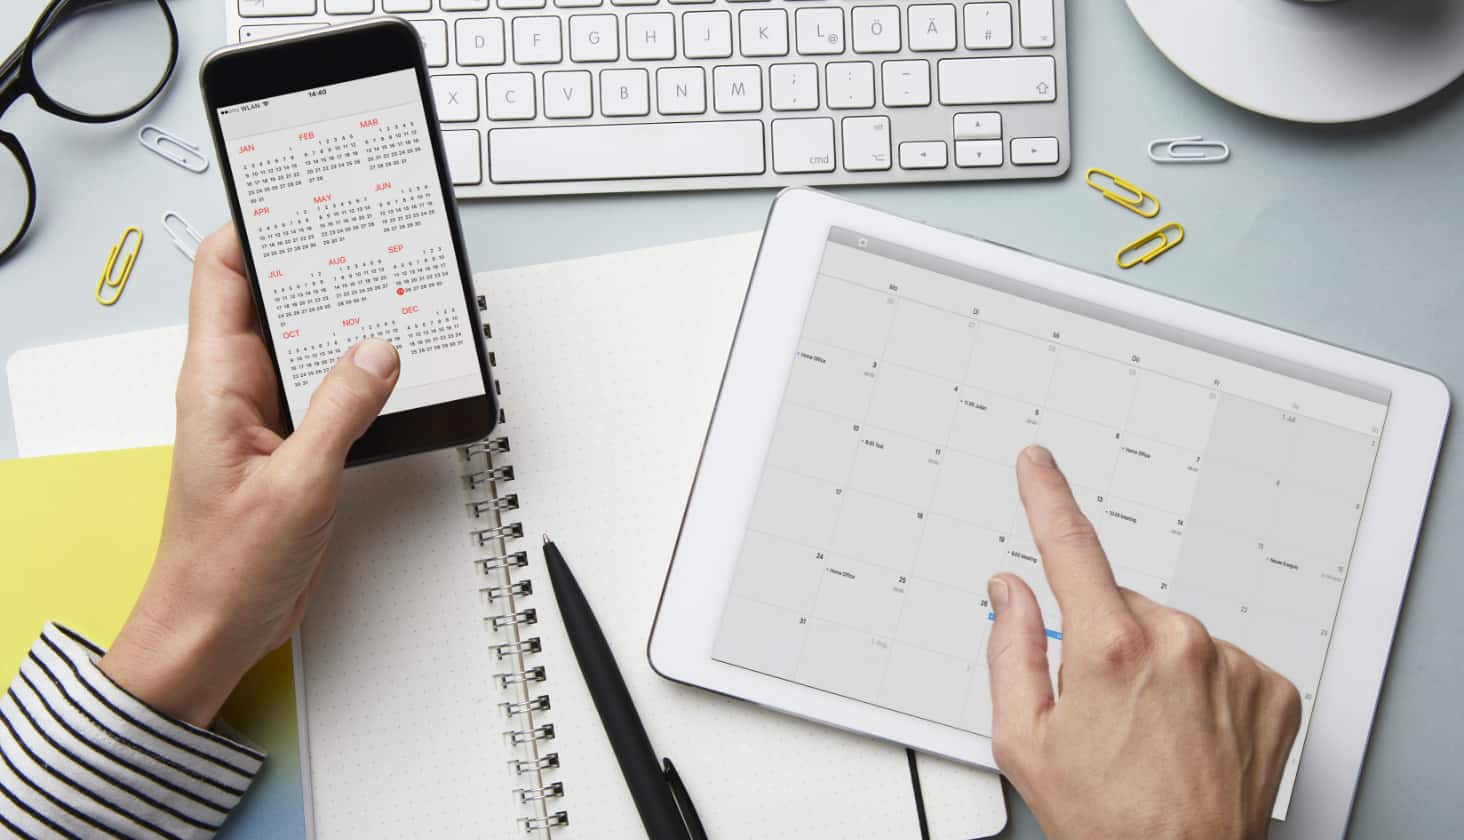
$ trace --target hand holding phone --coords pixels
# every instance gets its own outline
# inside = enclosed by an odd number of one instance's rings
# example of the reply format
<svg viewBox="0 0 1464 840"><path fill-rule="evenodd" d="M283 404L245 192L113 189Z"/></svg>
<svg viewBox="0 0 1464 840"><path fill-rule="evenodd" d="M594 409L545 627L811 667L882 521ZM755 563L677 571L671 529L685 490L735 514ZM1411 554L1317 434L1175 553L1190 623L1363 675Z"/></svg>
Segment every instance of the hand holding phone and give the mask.
<svg viewBox="0 0 1464 840"><path fill-rule="evenodd" d="M214 52L200 74L211 127L223 171L262 330L279 382L284 432L298 427L323 376L348 349L371 337L392 342L401 357L400 380L379 417L350 451L351 464L463 443L486 435L497 420L497 407L453 196L419 39L410 25L395 19L382 19Z"/></svg>

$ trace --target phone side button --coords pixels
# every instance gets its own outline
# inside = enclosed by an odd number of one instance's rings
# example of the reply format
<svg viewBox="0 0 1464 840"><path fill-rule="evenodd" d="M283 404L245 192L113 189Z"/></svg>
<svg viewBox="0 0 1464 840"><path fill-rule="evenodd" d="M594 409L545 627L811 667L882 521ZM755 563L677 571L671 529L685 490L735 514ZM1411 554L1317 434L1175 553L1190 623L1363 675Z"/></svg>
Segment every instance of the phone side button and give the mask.
<svg viewBox="0 0 1464 840"><path fill-rule="evenodd" d="M454 185L479 184L482 180L482 171L483 155L478 131L473 129L465 130L445 130L441 132L448 165Z"/></svg>

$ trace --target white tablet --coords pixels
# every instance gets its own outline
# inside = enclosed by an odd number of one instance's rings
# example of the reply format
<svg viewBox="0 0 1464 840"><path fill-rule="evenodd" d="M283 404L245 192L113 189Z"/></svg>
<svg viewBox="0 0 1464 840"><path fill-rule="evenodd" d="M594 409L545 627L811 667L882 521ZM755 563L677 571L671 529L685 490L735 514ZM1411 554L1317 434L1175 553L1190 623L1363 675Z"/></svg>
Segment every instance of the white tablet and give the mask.
<svg viewBox="0 0 1464 840"><path fill-rule="evenodd" d="M1109 554L1120 584L1200 617L1215 636L1235 642L1298 684L1305 718L1274 813L1284 819L1295 785L1297 818L1308 836L1340 836L1346 822L1449 407L1445 386L1430 375L811 191L789 190L778 196L768 222L649 644L651 665L668 678L963 761L992 767L986 643L991 617L984 584L998 570L1020 574L1040 596L1056 668L1063 629L1018 499L1013 459L1034 441L1053 450Z"/></svg>

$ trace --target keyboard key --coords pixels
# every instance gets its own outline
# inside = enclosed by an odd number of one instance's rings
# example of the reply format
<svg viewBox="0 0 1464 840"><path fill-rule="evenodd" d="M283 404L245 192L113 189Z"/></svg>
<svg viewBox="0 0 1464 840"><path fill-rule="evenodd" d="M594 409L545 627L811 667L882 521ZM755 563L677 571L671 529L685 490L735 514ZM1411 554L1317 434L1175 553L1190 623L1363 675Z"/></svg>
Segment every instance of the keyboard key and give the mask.
<svg viewBox="0 0 1464 840"><path fill-rule="evenodd" d="M765 170L762 121L756 120L727 121L510 128L491 130L488 135L489 178L498 183L762 174Z"/></svg>
<svg viewBox="0 0 1464 840"><path fill-rule="evenodd" d="M467 18L456 21L456 39L457 63L464 66L499 65L505 63L504 22L497 18Z"/></svg>
<svg viewBox="0 0 1464 840"><path fill-rule="evenodd" d="M482 182L482 153L479 144L479 131L471 129L465 130L445 130L441 132L446 157L453 184L477 184Z"/></svg>
<svg viewBox="0 0 1464 840"><path fill-rule="evenodd" d="M740 11L739 16L740 36L739 40L741 55L748 57L775 56L785 56L788 52L787 14L783 9L755 9Z"/></svg>
<svg viewBox="0 0 1464 840"><path fill-rule="evenodd" d="M1006 49L1012 46L1011 6L1005 2L984 2L982 3L969 3L964 6L965 37L964 44L967 49Z"/></svg>
<svg viewBox="0 0 1464 840"><path fill-rule="evenodd" d="M804 55L838 54L844 52L844 27L842 9L838 7L822 7L818 8L798 8L795 14L797 51Z"/></svg>
<svg viewBox="0 0 1464 840"><path fill-rule="evenodd" d="M889 107L926 106L930 104L931 95L929 62L924 60L893 60L882 63L883 103Z"/></svg>
<svg viewBox="0 0 1464 840"><path fill-rule="evenodd" d="M447 24L442 20L410 20L409 22L416 30L421 40L429 67L442 67L448 63Z"/></svg>
<svg viewBox="0 0 1464 840"><path fill-rule="evenodd" d="M261 17L276 17L313 15L316 11L316 0L238 0L239 15L244 18Z"/></svg>
<svg viewBox="0 0 1464 840"><path fill-rule="evenodd" d="M814 110L818 108L819 102L817 65L812 63L799 63L797 64L778 64L770 66L770 98L773 110L780 111Z"/></svg>
<svg viewBox="0 0 1464 840"><path fill-rule="evenodd" d="M299 24L258 24L246 25L239 27L239 41L243 43L282 36L330 26L326 23L301 23Z"/></svg>
<svg viewBox="0 0 1464 840"><path fill-rule="evenodd" d="M498 0L497 7L502 10L529 9L544 8L546 4L544 0Z"/></svg>
<svg viewBox="0 0 1464 840"><path fill-rule="evenodd" d="M703 58L723 58L730 57L732 52L731 14L726 11L700 11L682 13L683 45L683 53L686 58L698 59Z"/></svg>
<svg viewBox="0 0 1464 840"><path fill-rule="evenodd" d="M945 51L954 50L956 46L956 19L954 6L943 4L923 4L908 6L909 26L908 40L911 51Z"/></svg>
<svg viewBox="0 0 1464 840"><path fill-rule="evenodd" d="M345 15L350 14L371 14L375 9L374 0L325 0L325 11L329 14Z"/></svg>
<svg viewBox="0 0 1464 840"><path fill-rule="evenodd" d="M1003 152L1001 140L966 140L956 139L955 144L955 162L958 167L987 167L1000 166L1003 161Z"/></svg>
<svg viewBox="0 0 1464 840"><path fill-rule="evenodd" d="M851 22L853 50L857 53L884 53L897 52L901 49L900 32L900 9L895 6L862 6L851 9Z"/></svg>
<svg viewBox="0 0 1464 840"><path fill-rule="evenodd" d="M382 11L389 13L414 12L426 12L432 10L432 0L382 0Z"/></svg>
<svg viewBox="0 0 1464 840"><path fill-rule="evenodd" d="M718 66L713 71L713 109L720 113L744 113L760 111L762 107L762 97L760 68L755 65L742 65L740 66Z"/></svg>
<svg viewBox="0 0 1464 840"><path fill-rule="evenodd" d="M874 103L874 65L870 62L830 62L826 67L826 83L828 107L833 109L873 108Z"/></svg>
<svg viewBox="0 0 1464 840"><path fill-rule="evenodd" d="M584 118L592 115L591 89L592 85L591 72L583 70L573 71L551 71L543 74L544 95L543 99L545 116L549 118Z"/></svg>
<svg viewBox="0 0 1464 840"><path fill-rule="evenodd" d="M899 145L900 166L905 169L919 169L942 168L947 167L947 147L943 141L920 141L916 142L904 142Z"/></svg>
<svg viewBox="0 0 1464 840"><path fill-rule="evenodd" d="M626 51L629 58L635 60L647 60L670 59L675 57L674 25L674 14L664 12L632 14L626 16Z"/></svg>
<svg viewBox="0 0 1464 840"><path fill-rule="evenodd" d="M601 90L600 94L601 110L604 116L644 116L649 114L649 74L645 69L633 68L629 69L603 69L600 74Z"/></svg>
<svg viewBox="0 0 1464 840"><path fill-rule="evenodd" d="M938 62L938 96L941 104L952 105L1022 102L1051 102L1055 100L1055 61L1049 56L1030 57L1000 57L957 59L943 59Z"/></svg>
<svg viewBox="0 0 1464 840"><path fill-rule="evenodd" d="M843 144L843 163L845 170L856 171L887 170L891 168L890 139L890 119L884 116L867 117L847 117L842 120Z"/></svg>
<svg viewBox="0 0 1464 840"><path fill-rule="evenodd" d="M514 47L514 61L519 64L557 63L562 60L562 46L560 38L559 18L551 16L514 17L512 24Z"/></svg>
<svg viewBox="0 0 1464 840"><path fill-rule="evenodd" d="M830 172L834 170L834 144L833 119L825 117L813 118L775 119L772 124L773 164L774 171L779 173Z"/></svg>
<svg viewBox="0 0 1464 840"><path fill-rule="evenodd" d="M1020 24L1020 40L1023 47L1030 48L1041 48L1054 46L1054 14L1052 0L1019 0Z"/></svg>
<svg viewBox="0 0 1464 840"><path fill-rule="evenodd" d="M604 62L619 60L618 19L615 14L595 14L593 15L574 15L569 18L570 48L571 60L577 62Z"/></svg>
<svg viewBox="0 0 1464 840"><path fill-rule="evenodd" d="M610 0L611 4L617 6L648 6L657 4L660 0Z"/></svg>
<svg viewBox="0 0 1464 840"><path fill-rule="evenodd" d="M561 8L583 8L598 7L602 5L603 0L554 0L554 6Z"/></svg>
<svg viewBox="0 0 1464 840"><path fill-rule="evenodd" d="M713 0L667 0L670 4L685 5L709 4L715 1Z"/></svg>
<svg viewBox="0 0 1464 840"><path fill-rule="evenodd" d="M705 98L705 73L702 67L675 67L657 69L657 107L660 114L668 115L704 113L706 109Z"/></svg>
<svg viewBox="0 0 1464 840"><path fill-rule="evenodd" d="M953 131L954 139L959 140L973 140L1000 139L1002 132L1002 123L1001 114L997 112L987 112L983 113L961 113L955 115Z"/></svg>
<svg viewBox="0 0 1464 840"><path fill-rule="evenodd" d="M438 116L441 122L465 122L477 120L479 115L477 85L477 77L473 75L433 75L430 79Z"/></svg>
<svg viewBox="0 0 1464 840"><path fill-rule="evenodd" d="M494 73L486 76L487 112L489 120L502 120L531 119L535 117L535 76L531 73Z"/></svg>
<svg viewBox="0 0 1464 840"><path fill-rule="evenodd" d="M1012 138L1011 143L1011 155L1012 163L1016 165L1033 165L1056 164L1059 159L1059 150L1057 137L1029 137L1027 138Z"/></svg>
<svg viewBox="0 0 1464 840"><path fill-rule="evenodd" d="M439 0L439 6L442 11L479 11L486 10L489 5L488 0Z"/></svg>

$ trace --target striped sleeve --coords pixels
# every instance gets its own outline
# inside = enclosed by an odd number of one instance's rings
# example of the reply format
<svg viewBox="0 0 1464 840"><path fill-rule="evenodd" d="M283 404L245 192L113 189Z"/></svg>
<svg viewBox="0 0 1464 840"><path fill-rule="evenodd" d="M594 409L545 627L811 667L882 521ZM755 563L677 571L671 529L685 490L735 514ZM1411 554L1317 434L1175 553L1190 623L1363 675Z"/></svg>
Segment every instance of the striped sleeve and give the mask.
<svg viewBox="0 0 1464 840"><path fill-rule="evenodd" d="M261 768L265 755L255 748L157 713L111 681L96 665L104 651L60 625L47 624L0 703L0 835L27 838L133 837L156 838L207 838L218 830Z"/></svg>

